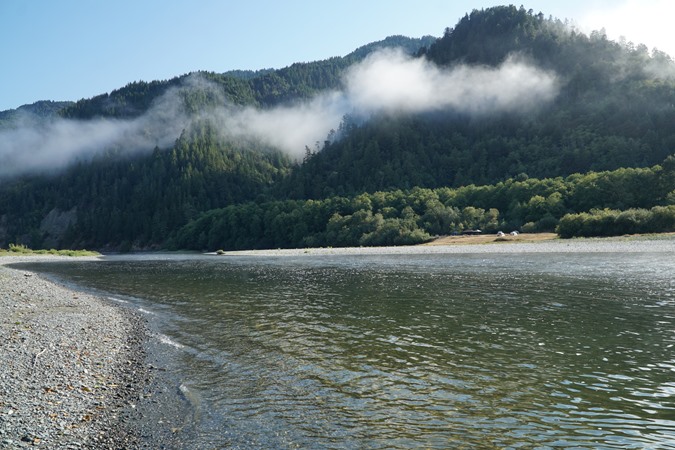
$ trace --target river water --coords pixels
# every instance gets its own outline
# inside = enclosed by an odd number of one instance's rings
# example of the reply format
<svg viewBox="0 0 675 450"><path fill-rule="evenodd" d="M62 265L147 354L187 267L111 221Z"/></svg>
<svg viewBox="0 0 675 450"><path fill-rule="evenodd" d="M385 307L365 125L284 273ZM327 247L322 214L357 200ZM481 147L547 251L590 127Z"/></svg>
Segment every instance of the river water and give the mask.
<svg viewBox="0 0 675 450"><path fill-rule="evenodd" d="M542 448L555 447L600 448L675 448L675 254L670 252L617 252L603 253L532 253L248 256L146 255L108 257L96 262L50 263L32 267L130 304L147 316L155 331L154 339L169 352L171 378L190 404L191 448Z"/></svg>

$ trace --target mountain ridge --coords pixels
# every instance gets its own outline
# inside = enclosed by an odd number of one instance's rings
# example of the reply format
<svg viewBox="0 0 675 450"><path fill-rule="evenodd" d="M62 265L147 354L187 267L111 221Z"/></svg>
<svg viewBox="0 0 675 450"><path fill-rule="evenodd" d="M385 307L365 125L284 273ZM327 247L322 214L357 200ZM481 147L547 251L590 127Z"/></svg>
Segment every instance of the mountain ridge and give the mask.
<svg viewBox="0 0 675 450"><path fill-rule="evenodd" d="M0 181L0 243L117 249L161 248L181 242L182 248L228 241L232 245L324 245L414 243L442 230L447 232L474 225L552 230L566 214L584 213L593 208L666 208L675 201L671 155L675 147L675 91L673 61L667 55L611 41L599 31L587 35L568 28L561 22L511 5L472 11L440 37L421 40L393 36L379 43L385 47L399 40L427 44L399 52L381 52L373 42L343 57L293 65L278 70L216 74L207 72L160 81L131 83L110 93L65 105L51 131L77 138L85 128L70 128L79 122L119 130L127 141L100 144L96 153L73 155L74 164L60 171L58 176L28 174ZM347 110L324 139L306 143L304 158L292 158L275 148L274 141L308 125L331 108L330 120ZM513 192L471 204L446 191L471 185L525 187L528 180L557 188L528 189L525 198ZM599 197L597 202L579 202L568 192L596 179L599 172L627 197L624 203ZM16 152L17 170L37 160L23 152ZM68 218L55 236L48 218ZM647 202L639 185L652 186L653 198ZM265 136L255 133L271 125L278 127ZM132 151L129 142L148 147L142 152ZM442 92L459 92L458 102ZM176 118L167 114L179 104ZM233 240L232 233L249 232ZM393 201L379 201L380 193ZM152 133L165 134L160 142ZM295 114L300 122L286 121ZM239 226L243 220L255 228ZM177 133L168 139L166 129ZM417 81L396 84L399 79Z"/></svg>
<svg viewBox="0 0 675 450"><path fill-rule="evenodd" d="M381 40L366 44L343 56L334 56L321 60L309 62L297 62L285 67L277 69L244 70L240 69L218 73L204 70L178 75L166 80L136 81L131 82L124 86L111 91L75 101L66 101L56 102L52 100L41 100L12 109L0 111L0 124L6 116L13 115L20 112L39 113L38 108L50 103L59 104L58 108L53 109L50 113L57 113L63 111L60 116L69 118L92 118L96 114L102 117L120 117L131 116L143 113L157 96L162 94L168 88L177 86L187 77L195 73L201 73L213 78L231 78L237 81L251 81L269 76L279 76L283 78L296 67L320 65L332 61L340 61L340 66L344 67L364 58L369 54L379 49L394 47L403 48L409 53L416 53L421 48L429 45L438 38L431 36L424 36L420 38L415 38L398 35L392 35ZM130 106L124 105L124 101L120 101L123 112L113 106L105 106L106 101L116 103L118 98L125 98L129 99Z"/></svg>

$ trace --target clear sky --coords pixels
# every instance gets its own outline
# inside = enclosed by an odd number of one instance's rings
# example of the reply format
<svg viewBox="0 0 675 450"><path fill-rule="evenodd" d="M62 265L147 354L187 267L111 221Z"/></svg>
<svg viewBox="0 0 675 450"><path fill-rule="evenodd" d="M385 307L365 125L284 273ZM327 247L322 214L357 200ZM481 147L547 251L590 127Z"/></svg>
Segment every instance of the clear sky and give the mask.
<svg viewBox="0 0 675 450"><path fill-rule="evenodd" d="M57 0L0 0L0 112L39 100L78 100L111 91L133 81L164 80L196 70L220 72L235 69L281 68L296 62L314 61L347 54L358 47L391 35L418 37L425 35L441 36L445 27L453 27L464 14L473 10L510 2L483 0L343 0L328 2L312 0ZM581 28L588 31L605 27L610 38L617 39L622 36L636 43L644 43L675 56L675 28L670 22L675 15L675 0L531 0L522 3L525 8L573 21Z"/></svg>

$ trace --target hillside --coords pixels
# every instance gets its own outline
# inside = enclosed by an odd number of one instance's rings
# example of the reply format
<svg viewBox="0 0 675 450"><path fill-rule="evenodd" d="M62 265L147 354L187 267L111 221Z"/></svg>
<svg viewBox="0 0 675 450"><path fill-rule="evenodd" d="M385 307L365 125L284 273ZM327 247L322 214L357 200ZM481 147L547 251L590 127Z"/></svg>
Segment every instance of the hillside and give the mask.
<svg viewBox="0 0 675 450"><path fill-rule="evenodd" d="M134 82L112 92L74 102L40 102L0 113L0 125L7 128L0 146L0 246L23 242L34 247L89 247L103 249L162 247L170 234L204 211L229 204L266 198L276 184L290 172L293 162L289 156L254 137L223 136L218 130L218 115L228 115L223 105L258 107L262 104L271 105L337 86L340 81L340 71L378 49L401 45L411 54L434 41L432 37L417 39L396 36L361 47L348 55L310 63L297 63L279 70L268 69L256 72L238 71L221 74L206 72L185 75L162 81ZM82 143L69 154L61 148L82 139L82 135L94 137L92 144ZM105 133L115 135L110 139L100 139ZM30 127L21 126L27 118ZM32 145L43 148L29 150Z"/></svg>
<svg viewBox="0 0 675 450"><path fill-rule="evenodd" d="M496 7L468 14L426 51L426 56L438 65L452 70L460 65L499 67L515 55L532 66L553 74L559 84L556 98L519 111L496 109L477 114L461 107L415 114L382 116L354 128L346 138L328 145L292 176L288 187L298 198L340 195L384 189L494 183L522 173L537 177L564 176L579 172L611 170L623 167L644 167L659 163L675 150L675 129L667 124L675 123L675 65L667 55L657 52L650 56L645 46L622 45L597 32L588 36L570 29L558 20L544 18L514 7Z"/></svg>
<svg viewBox="0 0 675 450"><path fill-rule="evenodd" d="M106 249L189 248L253 248L293 246L410 244L473 226L493 231L503 227L552 232L560 223L580 226L593 220L619 220L614 231L629 229L624 220L654 230L670 227L675 185L672 155L675 149L675 65L669 56L640 45L613 42L600 32L585 35L555 19L511 6L472 11L439 39L396 36L361 47L349 55L262 71L200 72L163 81L135 82L112 92L73 103L46 103L32 107L43 112L38 134L10 123L15 112L0 113L7 127L0 148L0 246L13 242L36 248L54 246ZM627 218L619 214L630 209L642 211ZM599 215L606 207L616 212Z"/></svg>

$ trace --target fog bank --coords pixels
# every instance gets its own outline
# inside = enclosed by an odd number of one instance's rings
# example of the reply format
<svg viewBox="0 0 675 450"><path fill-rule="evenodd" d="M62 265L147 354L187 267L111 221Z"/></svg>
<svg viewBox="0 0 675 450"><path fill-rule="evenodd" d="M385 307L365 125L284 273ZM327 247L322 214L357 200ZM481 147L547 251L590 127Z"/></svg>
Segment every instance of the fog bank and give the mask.
<svg viewBox="0 0 675 450"><path fill-rule="evenodd" d="M0 131L0 177L62 169L77 160L88 160L98 153L109 150L131 153L172 146L175 139L197 119L207 118L213 121L226 140L254 139L280 149L295 157L303 156L306 146L313 147L316 142L323 142L331 129L337 129L345 113L366 120L376 114L409 114L446 110L476 116L508 112L524 112L554 99L559 90L559 82L555 74L541 70L515 57L509 58L498 67L460 65L448 68L439 67L423 58L413 58L398 50L385 50L374 53L345 72L341 89L321 94L307 101L265 109L236 106L228 103L217 88L196 75L189 77L181 88L172 89L158 99L146 113L135 119L117 119L101 118L89 120L56 119L45 121L25 116L13 128ZM198 116L187 113L180 92L187 89L207 89L216 94L218 105L200 112Z"/></svg>

